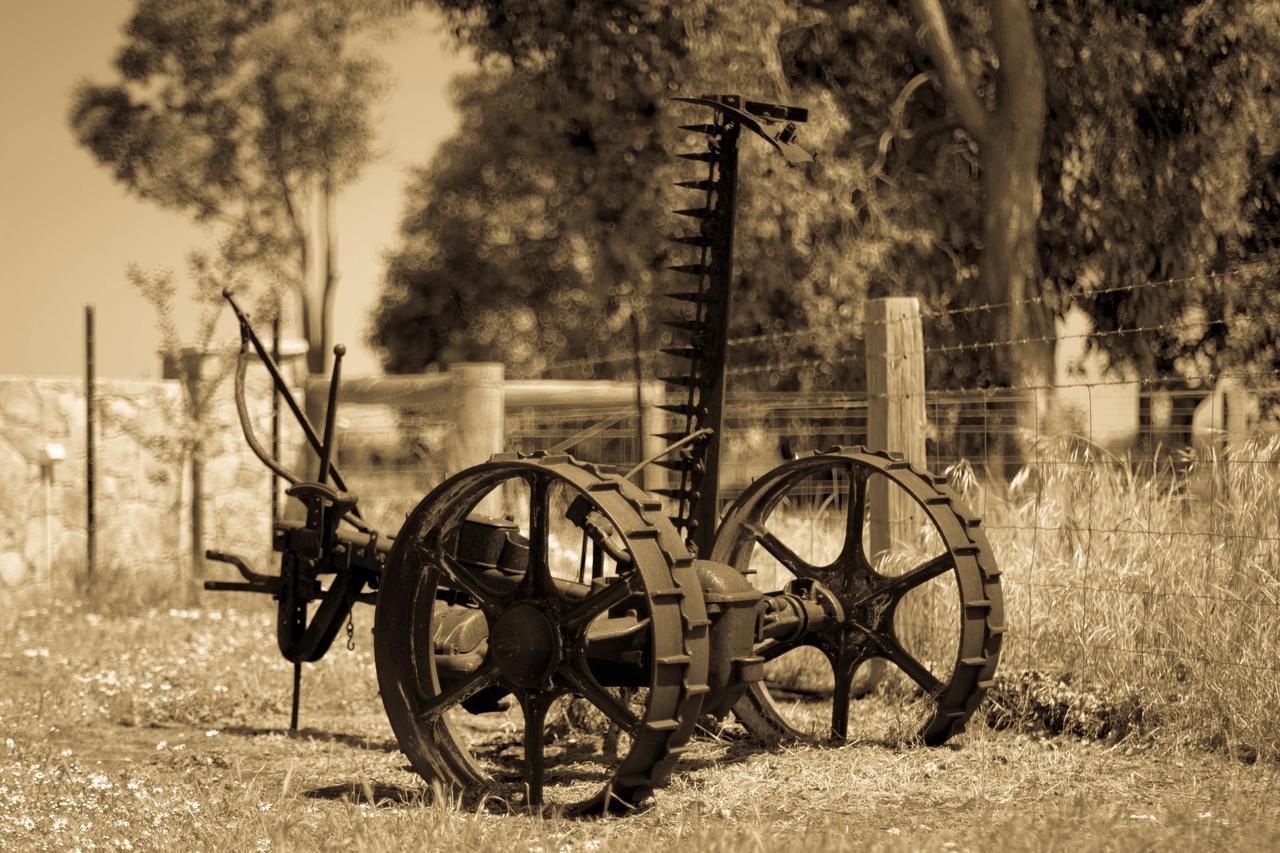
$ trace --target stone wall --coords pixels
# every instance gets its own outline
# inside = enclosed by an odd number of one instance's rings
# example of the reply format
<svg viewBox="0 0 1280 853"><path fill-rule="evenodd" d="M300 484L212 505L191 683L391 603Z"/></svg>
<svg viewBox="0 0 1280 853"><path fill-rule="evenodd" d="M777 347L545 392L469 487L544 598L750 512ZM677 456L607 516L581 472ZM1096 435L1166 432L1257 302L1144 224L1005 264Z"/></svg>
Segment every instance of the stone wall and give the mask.
<svg viewBox="0 0 1280 853"><path fill-rule="evenodd" d="M97 415L95 465L96 568L104 576L137 575L156 585L190 579L190 454L186 452L184 400L178 381L101 379L96 382ZM80 378L0 377L0 597L15 590L47 588L53 594L73 589L86 581L86 470L84 382ZM236 551L264 568L269 554L269 475L248 449L239 430L229 377L219 386L204 425L204 546ZM267 443L269 397L265 374L259 369L250 373L250 404ZM47 463L49 445L60 445L63 459ZM213 564L210 576L225 576L221 567Z"/></svg>

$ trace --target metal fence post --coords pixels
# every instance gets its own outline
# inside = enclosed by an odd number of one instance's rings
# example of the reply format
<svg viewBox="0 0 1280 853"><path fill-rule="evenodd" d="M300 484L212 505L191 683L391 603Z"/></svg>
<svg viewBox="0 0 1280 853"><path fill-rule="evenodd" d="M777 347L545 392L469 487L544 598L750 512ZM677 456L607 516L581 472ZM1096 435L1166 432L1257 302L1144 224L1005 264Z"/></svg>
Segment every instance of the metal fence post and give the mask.
<svg viewBox="0 0 1280 853"><path fill-rule="evenodd" d="M95 371L94 306L85 305L85 396L86 414L85 418L86 476L86 579L92 581L96 560L95 497L95 401L94 397Z"/></svg>
<svg viewBox="0 0 1280 853"><path fill-rule="evenodd" d="M868 413L867 439L871 449L901 452L909 462L925 465L925 387L922 326L919 302L915 297L889 297L867 301L864 334L867 377ZM870 482L869 503L870 529L870 557L883 552L896 543L913 543L922 518L917 506L901 489L890 489L887 480L875 476Z"/></svg>

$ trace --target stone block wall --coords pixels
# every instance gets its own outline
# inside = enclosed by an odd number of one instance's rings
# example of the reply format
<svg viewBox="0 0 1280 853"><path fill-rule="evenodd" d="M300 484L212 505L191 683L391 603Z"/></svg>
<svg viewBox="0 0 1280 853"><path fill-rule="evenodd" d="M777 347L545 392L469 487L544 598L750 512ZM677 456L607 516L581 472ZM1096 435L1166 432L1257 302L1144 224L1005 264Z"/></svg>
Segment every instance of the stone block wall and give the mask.
<svg viewBox="0 0 1280 853"><path fill-rule="evenodd" d="M64 593L86 581L86 468L84 383L81 378L19 377L0 377L0 599L17 590L47 589L52 594ZM190 548L190 455L185 449L184 399L178 381L101 379L96 382L95 481L96 565L103 574L135 573L158 585L191 578ZM219 387L204 423L204 547L238 552L262 568L269 568L270 476L248 450L237 422L230 376ZM269 386L261 369L250 371L249 399L265 445L269 442ZM61 446L64 459L44 462L50 444ZM225 577L224 568L212 563L208 576Z"/></svg>

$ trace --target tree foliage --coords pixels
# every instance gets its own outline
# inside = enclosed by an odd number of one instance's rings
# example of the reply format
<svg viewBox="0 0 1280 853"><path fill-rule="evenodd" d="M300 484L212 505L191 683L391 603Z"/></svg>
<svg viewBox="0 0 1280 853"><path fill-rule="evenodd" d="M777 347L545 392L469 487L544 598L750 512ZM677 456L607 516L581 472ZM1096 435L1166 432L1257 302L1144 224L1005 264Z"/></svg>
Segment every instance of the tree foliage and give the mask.
<svg viewBox="0 0 1280 853"><path fill-rule="evenodd" d="M192 334L184 335L179 329L175 303L181 288L174 273L167 269L146 270L135 264L130 264L126 274L131 285L153 309L161 341L161 354L176 372L183 398L182 412L163 439L179 469L185 468L189 478L191 499L189 551L192 579L200 578L204 561L204 504L203 473L206 454L205 445L211 429L207 414L214 395L235 362L225 359L215 361L213 370L206 370L207 358L224 305L221 294L225 288L243 286L242 273L223 251L213 261L201 254L193 254L188 263L192 303L199 309Z"/></svg>
<svg viewBox="0 0 1280 853"><path fill-rule="evenodd" d="M821 363L825 371L769 371L761 381L855 386L861 302L868 296L916 293L939 314L926 329L931 346L1053 334L1047 321L1077 305L1103 334L1092 341L1118 364L1170 374L1275 359L1275 323L1259 322L1277 261L1277 116L1272 58L1280 47L1276 2L1103 3L1099 0L1036 0L1030 9L1045 76L1045 127L1035 183L1041 208L1034 233L1038 267L1021 293L983 287L983 253L990 241L988 172L1000 146L986 150L960 109L920 28L920 2L808 3L762 0L678 5L645 2L556 4L445 0L458 37L484 59L484 71L457 88L464 129L416 177L374 333L393 369L413 370L439 359L497 357L528 373L560 359L615 354L628 311L650 314L668 252L660 243L677 200L666 188L678 171L662 153L683 148L673 126L692 116L665 95L735 90L812 108L802 140L820 154L814 169L785 170L747 142L738 244L740 283L731 335L807 332L735 351L734 356L785 365ZM1001 116L1000 37L986 1L958 0L943 5L956 63L978 109ZM933 384L998 384L1017 379L1017 369L995 348L933 354L927 367ZM983 303L1024 302L1048 314L1040 327L1006 325L1007 307L970 311ZM646 346L660 342L657 328L646 326ZM1227 275L1242 265L1262 273Z"/></svg>
<svg viewBox="0 0 1280 853"><path fill-rule="evenodd" d="M1278 366L1274 315L1265 332L1265 311L1277 308L1266 292L1276 286L1280 249L1277 239L1280 103L1274 59L1280 49L1280 3L1226 2L1042 4L1040 19L1050 75L1050 101L1056 112L1042 169L1045 200L1040 242L1048 248L1047 281L1056 294L1084 294L1078 302L1101 333L1093 342L1115 362L1135 367L1142 375L1199 375L1244 364ZM1164 327L1133 335L1125 329ZM1134 286L1172 280L1168 285Z"/></svg>
<svg viewBox="0 0 1280 853"><path fill-rule="evenodd" d="M76 91L69 121L78 141L136 196L220 227L227 258L237 265L254 268L296 295L304 332L313 350L312 366L322 368L329 335L328 310L337 276L331 220L332 198L354 179L373 154L369 107L383 86L384 66L360 35L385 20L386 8L368 0L218 0L199 4L179 0L141 0L125 28L125 41L115 60L116 79L106 84L83 83Z"/></svg>
<svg viewBox="0 0 1280 853"><path fill-rule="evenodd" d="M666 4L646 0L631 3L529 4L451 4L459 37L478 51L483 70L457 84L455 98L463 119L459 132L412 181L400 245L389 258L386 289L373 332L392 370L416 370L438 360L500 357L514 374L536 373L565 358L617 356L632 312L639 315L646 349L664 342L659 316L666 308L653 297L676 284L664 267L687 258L665 238L681 228L670 209L690 206L692 197L671 183L697 177L671 153L690 149L701 138L679 130L680 124L705 120L706 114L669 98L709 91L742 91L787 101L779 62L761 63L756 46L776 38L782 24L741 3ZM822 351L847 357L856 342L835 332L860 309L862 280L837 275L851 230L832 211L850 212L850 175L859 164L825 156L810 170L789 169L759 142L743 139L738 263L740 289L733 334L759 335L806 327L828 331L773 343L777 360L815 359ZM821 150L845 132L839 111L826 108L802 131L805 144ZM629 369L629 355L615 364Z"/></svg>

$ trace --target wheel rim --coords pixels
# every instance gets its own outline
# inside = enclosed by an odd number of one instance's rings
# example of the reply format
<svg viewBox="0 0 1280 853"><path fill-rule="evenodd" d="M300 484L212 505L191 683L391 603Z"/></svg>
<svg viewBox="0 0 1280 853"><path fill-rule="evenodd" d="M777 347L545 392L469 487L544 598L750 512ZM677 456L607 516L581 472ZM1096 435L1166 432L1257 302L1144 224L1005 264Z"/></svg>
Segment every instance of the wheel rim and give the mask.
<svg viewBox="0 0 1280 853"><path fill-rule="evenodd" d="M707 667L706 616L690 555L656 502L628 482L563 456L499 458L456 475L429 494L410 515L397 538L380 590L375 625L375 655L382 698L400 746L420 774L458 788L519 800L535 810L549 802L570 812L620 811L634 808L663 781L693 729L705 690ZM450 555L450 540L467 514L486 494L512 483L527 483L529 564L510 589L498 590ZM584 498L610 528L630 562L581 598L569 597L552 569L553 492ZM646 683L640 702L620 702L597 678L601 662L587 659L586 633L592 624L623 602L636 609L646 660L640 661ZM551 754L545 732L549 709L561 697L582 697L624 733L629 746L591 773L557 764L554 759L579 760L582 754ZM458 723L456 707L484 689L500 689L513 695L521 711L523 759L518 781L504 780L496 755L487 755ZM434 646L437 592L457 589L484 614L489 633L483 659L466 677L442 684ZM582 782L583 775L602 779L595 791Z"/></svg>
<svg viewBox="0 0 1280 853"><path fill-rule="evenodd" d="M753 555L761 550L796 577L814 579L832 591L844 610L845 622L795 643L764 642L755 652L771 661L804 646L816 650L831 668L829 721L826 729L834 740L845 740L849 732L850 699L860 667L878 664L905 675L921 694L914 735L931 744L939 744L961 731L992 681L1005 628L998 571L980 524L942 478L934 478L887 453L873 453L860 448L837 448L788 462L753 483L730 507L718 531L712 558L749 573ZM806 482L831 471L843 472L845 513L838 553L825 565L805 558L770 529L771 516ZM935 545L936 554L904 561L898 544L882 555L868 555L865 528L872 480L882 478L886 490L908 498L928 522L925 540ZM753 685L734 711L753 734L763 738L810 738L815 733L799 703L786 701L764 681ZM924 661L904 636L929 633L907 623L906 611L922 601L920 590L926 590L932 607L938 598L955 612L953 624L929 627L950 633L919 640L935 659L944 645L954 649L946 662Z"/></svg>

